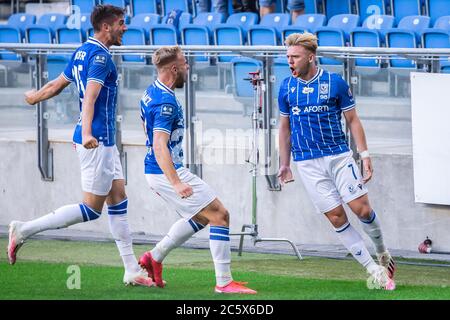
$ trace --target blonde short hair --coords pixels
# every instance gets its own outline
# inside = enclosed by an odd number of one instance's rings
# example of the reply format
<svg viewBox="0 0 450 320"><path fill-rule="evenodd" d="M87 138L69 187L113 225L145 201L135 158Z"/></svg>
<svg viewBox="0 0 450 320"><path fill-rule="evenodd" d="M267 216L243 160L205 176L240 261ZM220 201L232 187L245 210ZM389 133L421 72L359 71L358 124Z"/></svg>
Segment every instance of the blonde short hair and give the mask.
<svg viewBox="0 0 450 320"><path fill-rule="evenodd" d="M317 37L313 34L306 32L304 33L294 33L288 36L285 41L286 46L301 46L315 54L318 47Z"/></svg>
<svg viewBox="0 0 450 320"><path fill-rule="evenodd" d="M165 46L158 49L153 53L152 58L152 63L159 69L168 64L169 63L173 62L177 59L179 54L183 52L179 46Z"/></svg>

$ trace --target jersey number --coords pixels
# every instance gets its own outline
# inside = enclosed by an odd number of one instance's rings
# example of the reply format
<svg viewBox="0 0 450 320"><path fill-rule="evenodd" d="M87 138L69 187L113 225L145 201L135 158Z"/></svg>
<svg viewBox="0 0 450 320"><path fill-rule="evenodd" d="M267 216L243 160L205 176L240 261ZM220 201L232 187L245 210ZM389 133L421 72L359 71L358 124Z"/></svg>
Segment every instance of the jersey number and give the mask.
<svg viewBox="0 0 450 320"><path fill-rule="evenodd" d="M80 97L80 101L83 102L83 98L85 93L85 89L83 84L81 80L81 76L80 74L82 70L83 72L83 65L74 65L72 71L77 87Z"/></svg>

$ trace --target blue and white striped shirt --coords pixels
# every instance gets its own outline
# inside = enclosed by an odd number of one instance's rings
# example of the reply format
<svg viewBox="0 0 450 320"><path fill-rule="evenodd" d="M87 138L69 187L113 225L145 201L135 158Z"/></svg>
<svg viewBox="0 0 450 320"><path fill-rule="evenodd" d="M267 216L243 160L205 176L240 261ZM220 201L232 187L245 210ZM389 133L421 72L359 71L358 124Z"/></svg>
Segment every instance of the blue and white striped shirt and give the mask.
<svg viewBox="0 0 450 320"><path fill-rule="evenodd" d="M146 144L149 149L145 158L145 174L164 174L159 166L153 151L153 146L154 132L163 132L169 135L168 147L171 153L172 160L176 170L183 166L183 155L182 144L184 132L184 123L183 110L181 105L175 96L174 91L169 88L157 79L154 83L147 88L143 95L140 103L141 109L141 118L144 124L145 131L147 136L147 140Z"/></svg>
<svg viewBox="0 0 450 320"><path fill-rule="evenodd" d="M117 71L108 49L100 42L91 36L84 44L75 51L64 71L63 75L68 81L75 82L78 90L80 100L79 104L80 112L80 117L73 136L73 142L82 144L81 127L81 121L82 105L88 81L93 81L99 83L103 86L96 100L94 107L94 115L92 123L92 134L98 141L106 146L111 146L115 144L115 122L117 98Z"/></svg>
<svg viewBox="0 0 450 320"><path fill-rule="evenodd" d="M301 161L350 151L342 128L341 119L341 113L355 108L355 102L349 86L341 76L318 68L316 75L308 81L290 76L283 81L280 87L278 101L281 117L290 117L291 141L291 147L294 161Z"/></svg>

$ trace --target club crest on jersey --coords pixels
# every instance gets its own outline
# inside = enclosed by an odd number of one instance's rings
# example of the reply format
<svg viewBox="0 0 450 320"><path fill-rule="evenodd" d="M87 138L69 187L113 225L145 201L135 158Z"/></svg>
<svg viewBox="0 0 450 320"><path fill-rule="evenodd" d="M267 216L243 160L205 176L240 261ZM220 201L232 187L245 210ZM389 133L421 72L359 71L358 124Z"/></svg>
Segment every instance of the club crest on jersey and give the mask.
<svg viewBox="0 0 450 320"><path fill-rule="evenodd" d="M292 111L293 115L300 115L301 109L297 106L296 106L292 108Z"/></svg>
<svg viewBox="0 0 450 320"><path fill-rule="evenodd" d="M349 186L348 184L348 189L351 194L355 193L356 191L355 187L354 186L350 184Z"/></svg>
<svg viewBox="0 0 450 320"><path fill-rule="evenodd" d="M161 108L161 115L164 116L171 116L173 114L174 110L173 106L171 105L163 105Z"/></svg>
<svg viewBox="0 0 450 320"><path fill-rule="evenodd" d="M328 94L329 86L329 84L327 83L322 83L324 84L320 84L320 93L321 95L325 95Z"/></svg>
<svg viewBox="0 0 450 320"><path fill-rule="evenodd" d="M312 87L304 87L302 91L303 94L309 94L314 92L314 88Z"/></svg>
<svg viewBox="0 0 450 320"><path fill-rule="evenodd" d="M99 55L95 56L93 64L101 65L105 65L106 63L106 56L104 55Z"/></svg>

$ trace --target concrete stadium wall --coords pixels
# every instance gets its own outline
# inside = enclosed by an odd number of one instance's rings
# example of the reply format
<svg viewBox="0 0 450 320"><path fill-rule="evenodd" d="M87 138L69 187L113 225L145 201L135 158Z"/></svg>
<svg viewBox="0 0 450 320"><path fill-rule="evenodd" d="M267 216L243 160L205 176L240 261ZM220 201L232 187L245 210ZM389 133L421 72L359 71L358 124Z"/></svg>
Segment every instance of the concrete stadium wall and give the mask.
<svg viewBox="0 0 450 320"><path fill-rule="evenodd" d="M81 198L80 170L76 153L70 142L52 142L51 146L54 150L54 182L46 182L41 180L36 161L36 143L32 141L12 141L0 140L0 225L7 225L12 219L27 220L36 218L66 204L79 203ZM450 251L450 208L446 206L427 205L414 203L412 155L373 154L374 178L368 185L371 202L382 222L387 245L392 249L417 250L417 246L427 236L434 240L434 249ZM261 176L258 182L258 198L259 203L258 223L261 237L285 237L299 244L339 244L338 239L326 219L315 211L300 181L287 185L282 192L272 192L267 190L265 179ZM162 236L178 218L177 214L167 209L162 201L150 191L143 174L143 159L146 149L142 146L125 145L128 159L128 180L127 191L129 199L129 214L132 231ZM242 225L251 223L251 178L247 167L242 165L203 166L203 179L212 186L231 214L231 232L239 231ZM108 223L104 215L94 222L76 225L69 228L76 230L108 232ZM361 230L357 219L351 214L350 219L357 229ZM197 237L208 239L208 231L201 231ZM365 241L369 244L368 238L363 234Z"/></svg>

